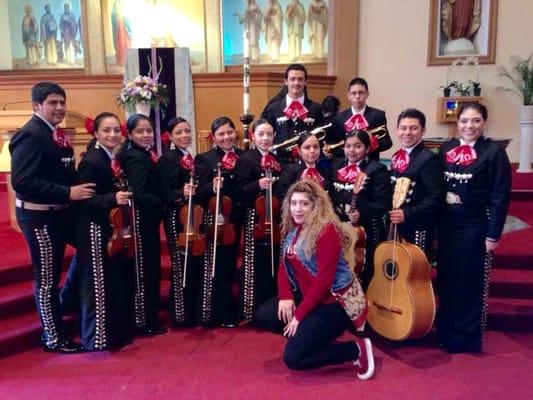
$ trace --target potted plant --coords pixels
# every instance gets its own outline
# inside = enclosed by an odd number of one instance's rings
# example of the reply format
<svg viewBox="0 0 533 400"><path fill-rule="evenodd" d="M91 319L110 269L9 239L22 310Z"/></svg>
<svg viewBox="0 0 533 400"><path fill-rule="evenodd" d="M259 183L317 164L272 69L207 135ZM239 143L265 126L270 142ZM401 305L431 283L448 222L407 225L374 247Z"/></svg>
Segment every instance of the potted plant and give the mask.
<svg viewBox="0 0 533 400"><path fill-rule="evenodd" d="M533 135L533 53L528 58L522 58L517 56L511 57L512 65L510 70L503 67L500 68L500 76L510 80L513 86L513 89L505 88L503 90L512 91L520 96L522 100L522 104L519 110L521 131L520 162L517 172L533 172L531 165L531 139Z"/></svg>
<svg viewBox="0 0 533 400"><path fill-rule="evenodd" d="M479 96L481 95L481 91L480 82L472 81L470 81L470 87L472 88L472 92L473 96Z"/></svg>
<svg viewBox="0 0 533 400"><path fill-rule="evenodd" d="M455 88L458 83L457 81L451 81L453 82L449 82L446 86L441 86L439 87L443 89L443 93L444 97L450 97L452 88Z"/></svg>

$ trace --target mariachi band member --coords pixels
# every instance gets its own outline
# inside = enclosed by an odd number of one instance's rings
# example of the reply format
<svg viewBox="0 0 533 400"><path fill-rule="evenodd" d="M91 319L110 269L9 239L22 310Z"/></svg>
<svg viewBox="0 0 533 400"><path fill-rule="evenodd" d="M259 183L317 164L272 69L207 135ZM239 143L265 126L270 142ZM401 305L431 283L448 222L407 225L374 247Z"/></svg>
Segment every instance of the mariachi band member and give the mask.
<svg viewBox="0 0 533 400"><path fill-rule="evenodd" d="M444 202L444 186L442 180L442 166L436 154L425 147L422 138L425 133L426 118L422 112L416 109L411 108L403 111L399 114L397 122L397 135L402 147L391 158L392 181L393 185L398 177L408 177L411 181L412 193L400 208L389 212L390 223L398 224L400 233L405 240L418 246L431 259L431 247L436 225L436 216L441 212Z"/></svg>
<svg viewBox="0 0 533 400"><path fill-rule="evenodd" d="M154 129L151 119L141 114L134 114L127 120L128 139L119 151L117 157L128 180L133 195L135 243L136 250L135 265L135 325L138 333L148 335L157 335L167 331L158 324L158 312L160 300L160 283L161 273L160 240L159 230L161 219L160 185L157 164L158 158L156 153L152 149L154 141Z"/></svg>
<svg viewBox="0 0 533 400"><path fill-rule="evenodd" d="M110 212L114 207L128 205L132 193L121 189L119 182L120 167L116 165L115 153L121 142L121 130L118 117L114 113L105 112L100 114L94 119L92 132L96 141L91 141L77 171L77 183L95 182L95 194L92 198L79 202L77 209L76 238L80 266L81 340L85 348L90 351L103 350L119 346L131 340L133 332L133 310L132 310L134 286L133 264L130 260L120 259L112 260L108 254L107 247L113 232L110 222Z"/></svg>
<svg viewBox="0 0 533 400"><path fill-rule="evenodd" d="M302 132L323 125L323 119L321 105L311 100L307 95L306 87L307 83L307 70L302 64L290 64L285 71L284 84L282 89L265 107L261 114L261 118L266 119L274 128L276 135L274 143L278 144L298 135ZM284 149L278 149L277 154L283 162L293 162L298 158Z"/></svg>
<svg viewBox="0 0 533 400"><path fill-rule="evenodd" d="M299 179L313 179L318 183L329 193L331 185L331 178L329 169L325 163L319 162L321 151L321 144L316 135L306 131L300 134L297 143L297 152L299 155L299 159L297 163L285 165L281 175L278 187L278 194L282 199L290 186Z"/></svg>
<svg viewBox="0 0 533 400"><path fill-rule="evenodd" d="M364 228L366 236L366 243L365 264L360 275L362 281L363 289L367 287L373 275L373 257L374 251L378 244L386 239L386 214L391 209L392 193L390 182L390 174L386 167L378 161L369 158L369 154L372 150L371 137L366 131L354 130L345 136L344 151L344 158L333 161L332 174L334 181L332 185L332 196L335 209L341 220L350 222L354 225L360 225ZM354 194L354 184L356 176L361 171L367 175L366 182L359 193ZM354 196L356 196L354 206Z"/></svg>
<svg viewBox="0 0 533 400"><path fill-rule="evenodd" d="M205 211L204 225L207 231L207 249L204 266L201 295L202 299L201 321L202 325L221 325L229 327L235 326L237 322L237 306L232 294L232 287L235 282L236 268L239 238L238 234L243 222L243 212L235 192L235 184L236 170L243 151L235 146L236 138L235 126L232 120L227 117L218 117L211 123L211 135L214 145L212 150L197 155L195 159L195 167L198 177L198 186L196 192L199 203L204 207ZM218 202L219 215L216 215L217 198ZM216 224L217 234L215 239L214 233Z"/></svg>
<svg viewBox="0 0 533 400"><path fill-rule="evenodd" d="M441 146L439 154L444 167L444 176L447 193L445 212L442 219L439 234L437 289L439 304L437 323L439 341L443 348L452 353L463 352L479 352L482 348L487 315L489 281L492 253L499 243L507 213L510 199L511 170L508 158L504 149L483 135L487 117L487 108L479 103L463 103L459 109L457 125L460 139L452 139Z"/></svg>
<svg viewBox="0 0 533 400"><path fill-rule="evenodd" d="M178 247L179 233L187 234L186 229L187 219L181 222L181 208L186 207L188 212L188 202L189 196L194 196L196 187L194 171L194 159L189 150L192 143L192 137L191 126L188 121L180 117L175 117L169 121L168 130L170 134L170 145L158 162L158 167L160 174L162 197L164 208L163 220L171 262L169 297L169 311L171 324L175 326L182 325L194 325L196 321L196 313L199 308L198 301L199 286L201 278L200 274L203 264L203 256L193 256L190 251L187 258L187 269L184 265L185 260L184 250ZM185 274L185 285L183 282Z"/></svg>
<svg viewBox="0 0 533 400"><path fill-rule="evenodd" d="M239 162L239 166L236 171L236 195L242 202L245 209L244 236L244 263L242 270L240 282L241 290L241 305L240 309L241 319L251 321L253 314L258 306L276 293L275 278L278 265L279 251L279 208L281 200L276 195L277 180L281 172L281 164L277 157L269 151L272 146L275 135L273 128L266 119L258 119L252 126L253 148L244 153Z"/></svg>
<svg viewBox="0 0 533 400"><path fill-rule="evenodd" d="M372 146L372 150L369 155L369 159L379 160L379 153L392 148L392 141L388 132L386 116L384 111L367 105L366 102L369 96L368 82L359 76L349 81L347 97L351 104L349 108L338 113L335 119L333 129L329 130L330 135L326 139L327 145L337 143L344 139L345 135L354 130L372 131L374 129L382 126L384 129L377 132L371 136ZM332 156L342 156L342 150L334 150ZM325 147L325 151L328 155L328 146Z"/></svg>
<svg viewBox="0 0 533 400"><path fill-rule="evenodd" d="M62 318L59 306L59 296L58 289L66 244L72 236L72 213L68 208L70 202L88 199L94 195L94 182L75 185L75 165L74 152L66 133L58 127L66 115L66 94L63 88L52 82L40 82L32 87L31 97L34 116L13 136L9 146L11 157L11 181L16 197L16 218L29 248L33 267L34 285L34 296L42 329L41 342L44 352L76 353L84 350L83 346L67 339L62 329Z"/></svg>

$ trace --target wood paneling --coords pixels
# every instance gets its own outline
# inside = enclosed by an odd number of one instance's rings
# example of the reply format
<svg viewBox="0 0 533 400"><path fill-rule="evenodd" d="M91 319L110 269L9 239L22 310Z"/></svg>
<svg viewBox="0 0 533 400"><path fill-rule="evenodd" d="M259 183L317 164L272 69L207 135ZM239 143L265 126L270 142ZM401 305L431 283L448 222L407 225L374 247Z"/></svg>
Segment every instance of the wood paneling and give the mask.
<svg viewBox="0 0 533 400"><path fill-rule="evenodd" d="M42 80L53 80L65 88L67 93L68 109L93 117L104 110L117 113L120 117L124 117L123 110L116 105L116 97L122 86L122 75L91 75L63 74L55 76L49 75L11 75L0 75L0 108L12 110L31 110L30 93L32 85ZM242 131L239 117L243 110L242 97L242 73L207 73L193 74L197 137L197 149L210 149L208 136L211 122L219 116L228 116L236 123L239 137L242 138ZM279 91L283 83L284 74L280 72L251 72L250 105L251 113L258 117L268 100ZM331 76L308 75L308 91L311 98L319 103L327 95L332 93L336 78ZM82 146L83 137L77 137L77 146Z"/></svg>

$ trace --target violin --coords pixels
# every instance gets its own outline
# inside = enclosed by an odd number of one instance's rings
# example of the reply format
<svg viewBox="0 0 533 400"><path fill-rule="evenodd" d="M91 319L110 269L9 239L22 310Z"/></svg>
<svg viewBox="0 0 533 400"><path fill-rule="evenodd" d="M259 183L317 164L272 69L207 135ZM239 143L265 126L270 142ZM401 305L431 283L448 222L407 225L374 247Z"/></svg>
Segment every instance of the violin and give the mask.
<svg viewBox="0 0 533 400"><path fill-rule="evenodd" d="M253 230L254 240L267 240L277 246L280 242L280 235L279 224L276 222L279 215L280 206L277 198L273 196L272 191L273 178L272 171L273 167L277 170L281 169L276 160L271 158L267 155L262 157L261 164L262 167L265 172L265 177L269 179L269 186L265 190L265 194L258 197L255 202L255 208L258 218L254 226Z"/></svg>
<svg viewBox="0 0 533 400"><path fill-rule="evenodd" d="M203 220L204 212L201 206L192 204L192 195L189 196L188 204L180 208L179 217L181 224L186 228L178 236L177 244L179 248L185 249L185 264L186 264L189 251L194 256L199 256L205 253L206 247L206 238L204 234L200 233L200 226ZM191 171L189 184L192 186L194 183L193 171Z"/></svg>
<svg viewBox="0 0 533 400"><path fill-rule="evenodd" d="M267 240L270 244L271 272L273 277L275 276L274 257L274 246L280 244L280 232L279 225L276 220L279 215L280 206L279 201L272 193L272 184L273 182L272 169L279 171L281 168L275 159L268 155L262 157L261 165L265 172L265 177L269 179L269 184L264 195L257 197L255 204L255 208L258 218L253 228L253 235L256 240Z"/></svg>
<svg viewBox="0 0 533 400"><path fill-rule="evenodd" d="M232 200L227 196L221 195L221 173L222 166L221 162L218 162L216 172L217 170L217 179L216 194L215 198L211 198L209 202L209 209L213 217L213 222L208 230L209 237L213 242L213 250L211 278L214 278L215 272L217 249L217 244L230 245L234 243L236 239L236 231L234 225L228 221L232 211Z"/></svg>
<svg viewBox="0 0 533 400"><path fill-rule="evenodd" d="M431 282L431 268L423 251L417 245L404 241L399 237L397 225L391 224L389 232L389 240L377 245L374 256L374 274L367 290L367 298L369 302L368 322L377 333L391 340L400 340L420 338L429 332L434 321L436 308L434 294ZM405 177L397 178L393 199L393 208L398 210L405 201L411 185L410 179Z"/></svg>
<svg viewBox="0 0 533 400"><path fill-rule="evenodd" d="M130 199L128 205L121 205L112 209L109 214L110 225L114 229L107 245L107 252L111 259L135 259L135 242L133 222L133 215L132 200ZM119 183L120 191L128 191L128 184L127 179L121 178Z"/></svg>
<svg viewBox="0 0 533 400"><path fill-rule="evenodd" d="M209 238L217 244L226 245L230 245L234 243L236 239L236 230L234 225L228 221L232 212L233 204L231 198L220 193L221 171L221 166L218 164L217 169L218 184L216 189L217 191L217 195L209 200L209 209L214 219L213 224L209 227L208 232Z"/></svg>

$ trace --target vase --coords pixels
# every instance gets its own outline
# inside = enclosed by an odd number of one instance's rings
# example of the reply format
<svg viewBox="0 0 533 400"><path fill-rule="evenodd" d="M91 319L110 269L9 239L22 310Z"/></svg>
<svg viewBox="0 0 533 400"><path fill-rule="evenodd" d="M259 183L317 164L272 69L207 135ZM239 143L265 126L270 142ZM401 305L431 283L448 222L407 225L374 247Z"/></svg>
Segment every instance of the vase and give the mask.
<svg viewBox="0 0 533 400"><path fill-rule="evenodd" d="M516 172L523 173L529 173L533 172L531 165L532 160L531 153L531 148L533 133L533 105L525 105L520 107L519 111L521 135L519 166Z"/></svg>
<svg viewBox="0 0 533 400"><path fill-rule="evenodd" d="M443 91L444 97L450 97L451 92L451 88L444 88Z"/></svg>
<svg viewBox="0 0 533 400"><path fill-rule="evenodd" d="M150 116L150 112L151 108L150 104L146 102L140 102L135 104L135 109L138 114L142 114L148 117Z"/></svg>

